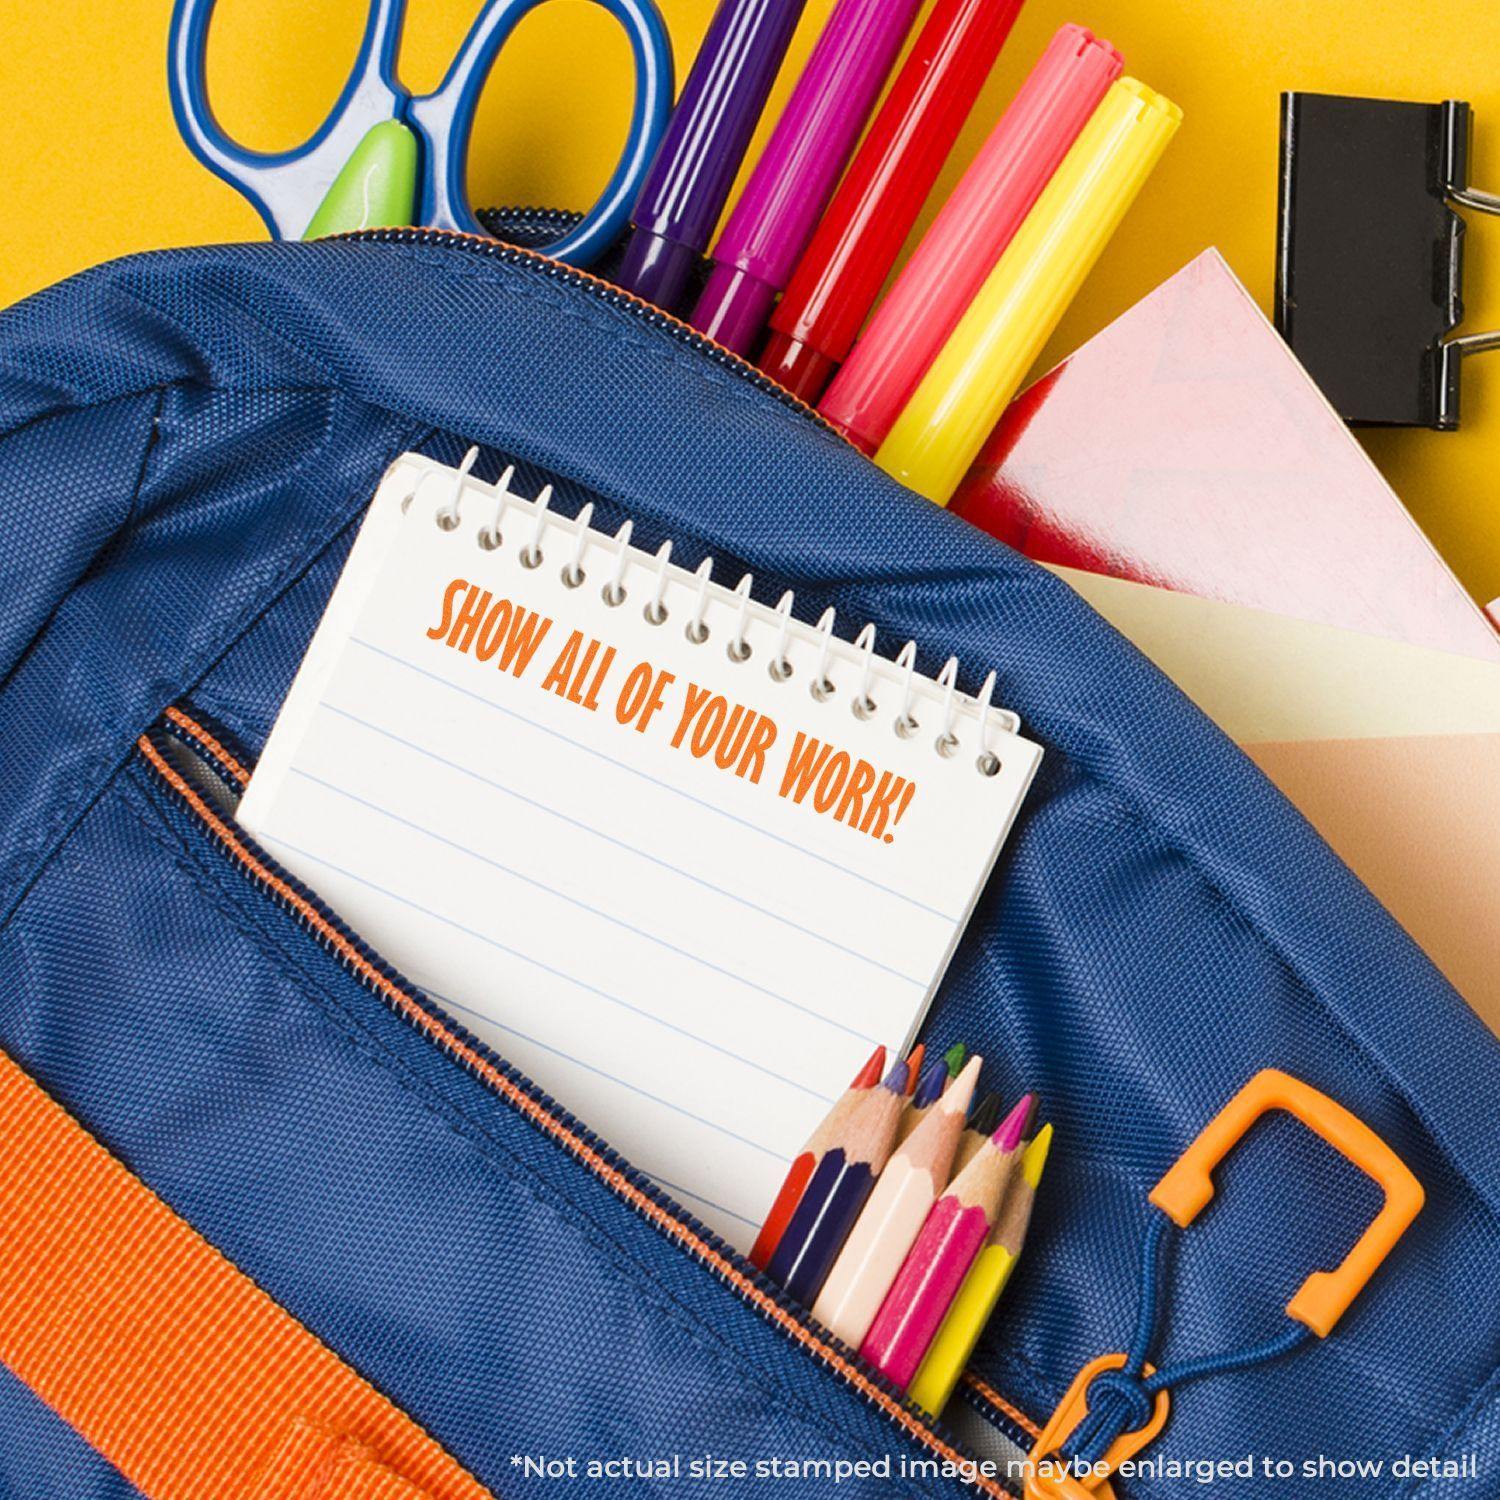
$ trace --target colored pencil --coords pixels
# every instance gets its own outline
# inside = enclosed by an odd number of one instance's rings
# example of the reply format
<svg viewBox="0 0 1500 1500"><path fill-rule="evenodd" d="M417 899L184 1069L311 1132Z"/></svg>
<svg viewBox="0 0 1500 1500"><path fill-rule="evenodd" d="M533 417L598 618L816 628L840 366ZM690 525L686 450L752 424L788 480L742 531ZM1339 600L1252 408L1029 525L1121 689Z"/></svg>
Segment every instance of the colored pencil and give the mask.
<svg viewBox="0 0 1500 1500"><path fill-rule="evenodd" d="M965 1168L994 1132L1000 1122L1001 1097L996 1091L990 1091L976 1105L959 1140L951 1170L954 1178Z"/></svg>
<svg viewBox="0 0 1500 1500"><path fill-rule="evenodd" d="M968 1054L965 1044L961 1042L956 1042L944 1054L944 1059L950 1078L956 1079L963 1070Z"/></svg>
<svg viewBox="0 0 1500 1500"><path fill-rule="evenodd" d="M814 1315L849 1346L858 1349L935 1202L948 1183L952 1160L978 1076L981 1059L975 1056L927 1114L919 1126L892 1156L830 1273L813 1308Z"/></svg>
<svg viewBox="0 0 1500 1500"><path fill-rule="evenodd" d="M1052 1138L1052 1126L1047 1123L1026 1147L1007 1191L999 1217L989 1239L965 1279L908 1391L914 1402L934 1417L942 1411L997 1303L1019 1258Z"/></svg>
<svg viewBox="0 0 1500 1500"><path fill-rule="evenodd" d="M988 1236L999 1213L1019 1153L1021 1133L1030 1099L1022 1098L987 1143L933 1207L880 1308L859 1352L898 1386L905 1388L914 1376L965 1277Z"/></svg>
<svg viewBox="0 0 1500 1500"><path fill-rule="evenodd" d="M880 1045L808 1139L802 1150L793 1161L748 1257L753 1264L765 1270L819 1161L838 1137L844 1123L860 1099L878 1084L885 1067L886 1048Z"/></svg>
<svg viewBox="0 0 1500 1500"><path fill-rule="evenodd" d="M925 1044L919 1042L913 1049L906 1059L908 1072L905 1092L908 1097L914 1093L924 1062L926 1050Z"/></svg>
<svg viewBox="0 0 1500 1500"><path fill-rule="evenodd" d="M936 1058L926 1065L916 1088L908 1100L897 1129L896 1146L900 1145L911 1136L943 1094L949 1080L946 1062L941 1058Z"/></svg>
<svg viewBox="0 0 1500 1500"><path fill-rule="evenodd" d="M881 1084L860 1099L814 1171L767 1268L767 1274L805 1307L811 1307L893 1148L895 1132L903 1106L907 1065L899 1061Z"/></svg>

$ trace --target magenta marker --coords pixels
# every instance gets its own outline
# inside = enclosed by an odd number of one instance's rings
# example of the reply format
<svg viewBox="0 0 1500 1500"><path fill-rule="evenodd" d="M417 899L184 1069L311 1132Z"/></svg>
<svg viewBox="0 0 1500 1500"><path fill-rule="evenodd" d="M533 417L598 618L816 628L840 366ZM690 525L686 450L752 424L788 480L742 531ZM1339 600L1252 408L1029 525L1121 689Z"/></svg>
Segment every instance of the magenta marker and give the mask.
<svg viewBox="0 0 1500 1500"><path fill-rule="evenodd" d="M920 0L839 0L713 252L714 269L689 321L699 330L734 352L747 355L808 241L920 7Z"/></svg>

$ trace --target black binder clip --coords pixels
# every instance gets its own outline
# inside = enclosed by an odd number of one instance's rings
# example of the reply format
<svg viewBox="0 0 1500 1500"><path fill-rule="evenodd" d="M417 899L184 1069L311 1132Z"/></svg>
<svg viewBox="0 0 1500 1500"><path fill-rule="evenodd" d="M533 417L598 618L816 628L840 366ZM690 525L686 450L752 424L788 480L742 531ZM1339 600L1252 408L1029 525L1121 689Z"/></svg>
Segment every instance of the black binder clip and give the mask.
<svg viewBox="0 0 1500 1500"><path fill-rule="evenodd" d="M1456 208L1500 215L1500 196L1473 190L1468 181L1472 121L1470 105L1460 101L1426 104L1295 92L1283 94L1275 324L1345 421L1358 425L1418 426L1450 431L1459 425L1460 377L1464 356L1500 347L1500 331L1451 336L1462 319L1464 221Z"/></svg>

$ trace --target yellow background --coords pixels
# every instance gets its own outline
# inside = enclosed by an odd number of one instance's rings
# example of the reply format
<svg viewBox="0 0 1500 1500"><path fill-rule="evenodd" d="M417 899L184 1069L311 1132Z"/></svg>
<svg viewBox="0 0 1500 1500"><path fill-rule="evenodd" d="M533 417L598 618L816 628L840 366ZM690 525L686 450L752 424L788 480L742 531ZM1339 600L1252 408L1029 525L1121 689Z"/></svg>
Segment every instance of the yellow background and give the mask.
<svg viewBox="0 0 1500 1500"><path fill-rule="evenodd" d="M1279 91L1296 88L1420 99L1467 98L1476 109L1475 185L1500 191L1500 4L1478 0L1423 6L1391 0L1030 0L943 181L951 184L1058 23L1075 19L1118 44L1131 71L1184 106L1185 127L1053 340L1046 362L1074 347L1209 244L1216 244L1266 309L1273 279ZM236 193L197 164L177 138L164 83L169 1L0 0L0 97L6 98L6 207L0 259L0 304L96 262L138 249L264 236L258 217ZM525 22L496 70L481 110L471 173L474 203L584 206L604 181L626 119L630 84L626 46L610 19L583 0L555 0ZM313 130L337 92L362 28L364 0L220 0L210 52L210 83L222 122L249 145L267 149L292 145ZM1500 596L1500 354L1476 357L1466 372L1462 431L1366 434L1367 447L1449 561L1480 600ZM416 89L433 86L477 7L477 0L410 0L402 75ZM1467 329L1500 326L1500 225L1470 214ZM680 80L708 21L714 0L661 0L676 45ZM780 102L832 0L811 0L772 106Z"/></svg>

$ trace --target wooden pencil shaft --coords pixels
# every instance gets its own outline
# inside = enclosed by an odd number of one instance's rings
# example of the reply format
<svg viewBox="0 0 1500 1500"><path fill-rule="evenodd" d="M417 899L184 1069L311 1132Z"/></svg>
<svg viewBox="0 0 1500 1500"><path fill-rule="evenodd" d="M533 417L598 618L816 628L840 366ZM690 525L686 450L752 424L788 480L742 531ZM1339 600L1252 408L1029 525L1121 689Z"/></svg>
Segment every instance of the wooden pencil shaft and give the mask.
<svg viewBox="0 0 1500 1500"><path fill-rule="evenodd" d="M1035 1191L1020 1173L1014 1173L1002 1203L1000 1213L990 1237L990 1243L1005 1247L1013 1256L1019 1255L1031 1217L1035 1199Z"/></svg>
<svg viewBox="0 0 1500 1500"><path fill-rule="evenodd" d="M976 1058L890 1159L829 1274L813 1310L814 1315L850 1346L858 1348L945 1182L981 1061Z"/></svg>
<svg viewBox="0 0 1500 1500"><path fill-rule="evenodd" d="M946 1196L953 1196L964 1206L986 1207L986 1218L994 1219L1019 1156L1017 1151L1002 1152L991 1138L949 1185Z"/></svg>
<svg viewBox="0 0 1500 1500"><path fill-rule="evenodd" d="M951 1172L955 1178L964 1170L985 1145L989 1138L987 1134L979 1133L966 1128L961 1135L956 1149Z"/></svg>
<svg viewBox="0 0 1500 1500"><path fill-rule="evenodd" d="M904 1100L885 1089L872 1090L860 1103L860 1107L850 1120L847 1129L845 1152L848 1160L868 1162L873 1173L879 1173L892 1153L895 1143L895 1134L904 1106Z"/></svg>

